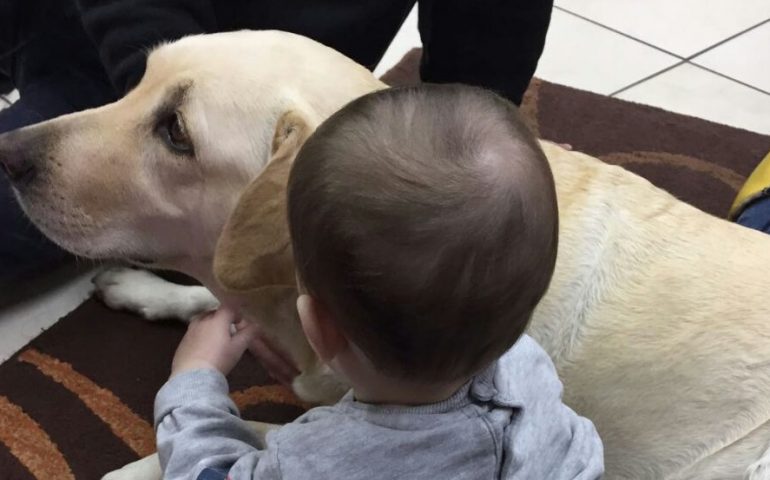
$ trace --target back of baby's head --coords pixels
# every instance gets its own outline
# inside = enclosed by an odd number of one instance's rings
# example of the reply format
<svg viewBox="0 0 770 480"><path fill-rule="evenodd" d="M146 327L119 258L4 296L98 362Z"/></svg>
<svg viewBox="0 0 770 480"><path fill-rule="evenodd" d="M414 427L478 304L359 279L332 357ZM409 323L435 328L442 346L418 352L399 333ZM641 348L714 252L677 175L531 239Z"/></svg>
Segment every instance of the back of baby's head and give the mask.
<svg viewBox="0 0 770 480"><path fill-rule="evenodd" d="M379 91L356 100L324 122L303 147L296 160L289 183L289 221L298 275L305 288L329 310L337 324L382 372L421 381L449 381L471 375L509 349L523 333L535 307L547 289L555 265L558 233L558 216L552 175L542 150L521 121L515 106L497 95L481 89L456 85L428 85Z"/></svg>

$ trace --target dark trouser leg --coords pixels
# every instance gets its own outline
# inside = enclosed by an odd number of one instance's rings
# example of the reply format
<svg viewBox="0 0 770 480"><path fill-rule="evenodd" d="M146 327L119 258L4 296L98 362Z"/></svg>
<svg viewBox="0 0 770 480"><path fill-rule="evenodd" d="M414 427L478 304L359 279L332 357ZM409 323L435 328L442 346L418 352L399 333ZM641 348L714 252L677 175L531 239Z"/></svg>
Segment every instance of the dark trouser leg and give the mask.
<svg viewBox="0 0 770 480"><path fill-rule="evenodd" d="M259 2L223 2L218 9L220 16L220 27L227 30L244 29L274 29L287 31L303 35L320 42L342 53L368 68L373 70L384 54L415 3L415 0L357 0L353 2L349 0L263 0ZM231 5L233 9L228 9L226 5Z"/></svg>
<svg viewBox="0 0 770 480"><path fill-rule="evenodd" d="M73 4L64 0L0 0L0 75L5 74L19 91L21 98L16 104L0 112L0 133L47 120L61 115L107 103L115 97L93 47L83 31ZM51 268L65 258L65 253L45 238L26 218L15 200L10 186L4 176L0 181L0 283L16 280L21 276Z"/></svg>
<svg viewBox="0 0 770 480"><path fill-rule="evenodd" d="M459 82L488 88L496 91L518 105L535 71L544 46L554 0L421 0L418 4L420 8L420 30L424 47L421 72L423 81L434 82Z"/></svg>

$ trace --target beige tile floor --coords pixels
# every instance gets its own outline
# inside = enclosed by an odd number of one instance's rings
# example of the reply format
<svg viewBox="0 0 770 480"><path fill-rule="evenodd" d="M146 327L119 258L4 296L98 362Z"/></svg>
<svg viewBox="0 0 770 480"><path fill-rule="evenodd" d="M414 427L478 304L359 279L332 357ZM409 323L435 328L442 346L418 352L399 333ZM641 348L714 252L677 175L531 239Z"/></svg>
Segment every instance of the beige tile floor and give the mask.
<svg viewBox="0 0 770 480"><path fill-rule="evenodd" d="M546 80L654 106L770 135L770 0L623 0L555 0L552 25L537 75ZM89 293L91 272L80 269L73 272L60 272L47 290L12 306L0 307L0 361L6 359L27 342L77 305ZM420 44L416 14L413 10L375 73L383 73L412 47Z"/></svg>

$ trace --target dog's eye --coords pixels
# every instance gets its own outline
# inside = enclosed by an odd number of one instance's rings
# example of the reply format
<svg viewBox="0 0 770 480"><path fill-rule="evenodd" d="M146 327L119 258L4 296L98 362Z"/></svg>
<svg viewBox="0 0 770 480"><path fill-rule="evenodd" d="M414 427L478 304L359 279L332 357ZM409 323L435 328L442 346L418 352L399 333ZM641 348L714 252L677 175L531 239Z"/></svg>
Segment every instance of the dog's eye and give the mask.
<svg viewBox="0 0 770 480"><path fill-rule="evenodd" d="M173 150L179 153L189 154L193 151L193 147L185 127L183 119L180 114L175 112L167 118L161 126L161 133L168 146Z"/></svg>

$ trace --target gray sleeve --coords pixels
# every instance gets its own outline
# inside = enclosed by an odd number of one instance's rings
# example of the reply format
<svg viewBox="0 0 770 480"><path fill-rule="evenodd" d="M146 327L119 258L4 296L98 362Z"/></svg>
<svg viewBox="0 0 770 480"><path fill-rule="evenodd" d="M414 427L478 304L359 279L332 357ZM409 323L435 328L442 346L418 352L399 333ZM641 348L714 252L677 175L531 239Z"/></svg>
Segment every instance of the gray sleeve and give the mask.
<svg viewBox="0 0 770 480"><path fill-rule="evenodd" d="M548 355L531 337L524 335L511 350L499 360L494 383L504 392L513 392L523 405L522 413L515 424L505 448L511 467L517 468L515 478L540 478L552 480L597 480L603 476L604 468L603 444L593 424L589 419L580 416L562 401L563 387L553 363Z"/></svg>
<svg viewBox="0 0 770 480"><path fill-rule="evenodd" d="M259 438L240 417L236 407L228 395L228 385L224 375L214 370L196 370L173 377L162 387L155 399L155 424L159 459L164 472L164 480L195 480L207 467L228 471L227 478L234 480L257 478L264 479L279 478L275 452L261 451Z"/></svg>

